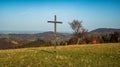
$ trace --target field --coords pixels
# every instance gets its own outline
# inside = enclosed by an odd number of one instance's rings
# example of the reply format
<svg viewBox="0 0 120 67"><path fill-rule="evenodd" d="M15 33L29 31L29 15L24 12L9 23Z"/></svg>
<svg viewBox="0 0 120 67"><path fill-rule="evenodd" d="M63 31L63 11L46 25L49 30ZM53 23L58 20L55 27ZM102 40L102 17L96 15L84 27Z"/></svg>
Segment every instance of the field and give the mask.
<svg viewBox="0 0 120 67"><path fill-rule="evenodd" d="M120 43L111 43L107 44L98 44L94 45L90 44L86 45L78 45L62 46L57 46L57 51L55 54L53 51L53 47L44 47L30 48L14 49L4 50L0 50L0 67L120 67Z"/></svg>

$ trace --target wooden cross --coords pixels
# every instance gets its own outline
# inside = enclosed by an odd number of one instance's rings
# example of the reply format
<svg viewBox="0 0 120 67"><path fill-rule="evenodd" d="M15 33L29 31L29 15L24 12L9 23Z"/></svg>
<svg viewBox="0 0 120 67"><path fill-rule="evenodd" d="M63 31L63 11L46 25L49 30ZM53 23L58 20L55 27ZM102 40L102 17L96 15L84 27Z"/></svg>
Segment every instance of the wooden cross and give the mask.
<svg viewBox="0 0 120 67"><path fill-rule="evenodd" d="M54 21L48 21L48 23L54 23L54 36L55 40L54 47L54 52L56 52L56 36L57 38L56 31L56 23L58 23L62 24L62 22L56 21L57 19L56 18L56 14L54 17Z"/></svg>

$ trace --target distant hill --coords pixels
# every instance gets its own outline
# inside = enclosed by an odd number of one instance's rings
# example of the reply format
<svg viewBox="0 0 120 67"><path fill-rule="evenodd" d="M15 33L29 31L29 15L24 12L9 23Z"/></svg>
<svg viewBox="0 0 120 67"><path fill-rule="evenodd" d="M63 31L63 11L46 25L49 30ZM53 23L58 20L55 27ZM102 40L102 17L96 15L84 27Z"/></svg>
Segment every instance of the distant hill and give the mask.
<svg viewBox="0 0 120 67"><path fill-rule="evenodd" d="M23 41L28 40L29 41L33 41L37 39L49 40L53 40L54 38L54 32L50 31L41 33L31 34L11 34L13 33L9 34L5 35L7 34L0 34L0 38L11 38L17 40ZM68 40L70 35L69 33L57 33L57 38L63 39L64 40Z"/></svg>
<svg viewBox="0 0 120 67"><path fill-rule="evenodd" d="M90 33L93 32L106 34L109 33L120 32L120 29L110 28L100 28L90 31Z"/></svg>
<svg viewBox="0 0 120 67"><path fill-rule="evenodd" d="M21 45L20 44L18 41L11 39L4 38L0 38L0 49L1 49L14 48L17 46Z"/></svg>
<svg viewBox="0 0 120 67"><path fill-rule="evenodd" d="M54 41L54 32L49 31L47 32L40 33L34 34L6 34L8 35L4 34L0 34L0 49L6 49L20 47L33 47L42 46L43 44L42 45L40 44L45 42L39 41L38 40L38 39L49 42L50 41ZM57 40L62 41L70 40L69 39L71 34L67 33L57 33Z"/></svg>
<svg viewBox="0 0 120 67"><path fill-rule="evenodd" d="M46 32L45 32L37 34L35 35L37 36L44 39L45 40L54 40L54 32L50 31ZM57 33L57 38L59 39L68 40L71 34L67 33L58 33L57 31L56 35Z"/></svg>
<svg viewBox="0 0 120 67"><path fill-rule="evenodd" d="M15 33L8 34L0 34L0 49L17 48L15 47L35 47L44 46L42 45L48 46L49 45L48 43L53 42L54 42L54 32L50 31L41 33L29 34L13 34ZM88 33L89 34L91 35L94 31L95 32L99 35L101 34L114 33L116 31L120 32L120 29L108 28L100 28L93 30ZM63 41L67 41L71 38L72 34L68 33L58 33L57 31L57 41L62 42ZM48 44L48 45L45 44L47 43Z"/></svg>

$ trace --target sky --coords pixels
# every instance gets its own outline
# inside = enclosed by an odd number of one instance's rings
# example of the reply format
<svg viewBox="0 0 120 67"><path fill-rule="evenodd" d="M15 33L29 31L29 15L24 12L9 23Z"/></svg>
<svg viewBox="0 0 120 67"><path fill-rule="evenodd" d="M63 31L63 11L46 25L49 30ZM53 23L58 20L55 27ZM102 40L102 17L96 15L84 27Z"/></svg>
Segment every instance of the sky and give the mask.
<svg viewBox="0 0 120 67"><path fill-rule="evenodd" d="M93 30L97 28L115 28L120 29L120 0L0 0L0 31L53 31L54 29L54 24L47 23L47 21L53 21L54 19L54 15L58 16L57 17L57 21L61 21L64 23L62 24L57 24L57 31L60 32L72 32L72 30L70 27L69 23L73 21L73 20L77 20L82 21L82 25L89 31Z"/></svg>

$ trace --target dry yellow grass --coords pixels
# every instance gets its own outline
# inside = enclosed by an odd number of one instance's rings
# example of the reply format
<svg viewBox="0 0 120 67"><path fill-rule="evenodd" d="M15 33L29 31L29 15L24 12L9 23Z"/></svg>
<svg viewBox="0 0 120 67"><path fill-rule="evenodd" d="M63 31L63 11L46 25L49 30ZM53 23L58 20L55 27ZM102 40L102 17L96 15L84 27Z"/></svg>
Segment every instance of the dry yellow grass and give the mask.
<svg viewBox="0 0 120 67"><path fill-rule="evenodd" d="M86 45L85 44L81 45L77 45L61 46L57 46L57 52L55 53L54 54L53 47L46 47L30 48L13 49L7 50L0 50L0 67L107 67L105 66L112 67L120 67L120 43L111 43L107 44L98 44L94 45L90 44Z"/></svg>

